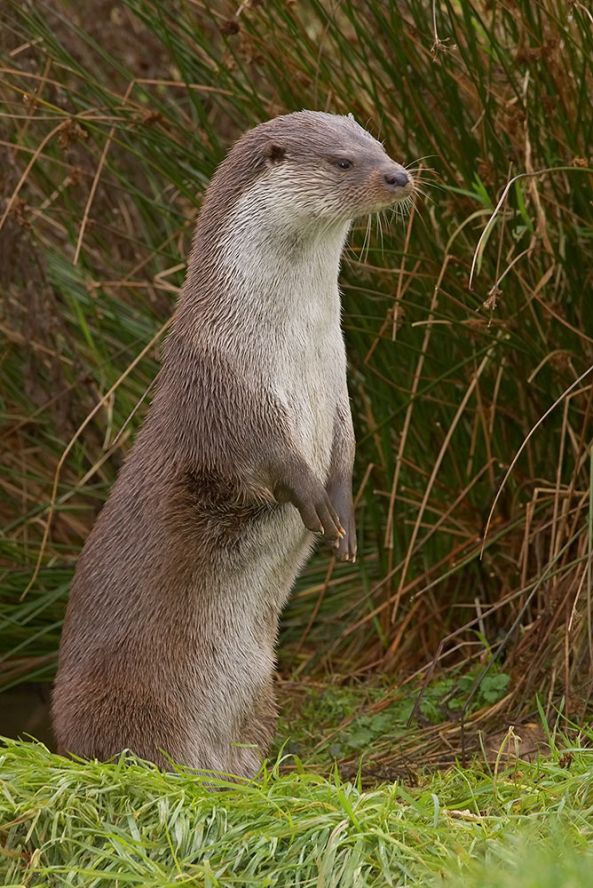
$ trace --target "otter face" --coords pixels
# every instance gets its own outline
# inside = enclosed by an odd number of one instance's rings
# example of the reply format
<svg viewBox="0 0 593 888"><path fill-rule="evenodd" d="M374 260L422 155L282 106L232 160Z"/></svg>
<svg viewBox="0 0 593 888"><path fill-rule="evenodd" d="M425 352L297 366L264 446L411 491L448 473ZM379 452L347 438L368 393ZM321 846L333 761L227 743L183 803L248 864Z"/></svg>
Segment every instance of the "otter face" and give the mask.
<svg viewBox="0 0 593 888"><path fill-rule="evenodd" d="M300 224L318 221L324 223L349 221L358 216L376 212L394 205L408 198L414 191L413 179L403 166L393 161L384 150L383 146L349 116L345 117L319 112L303 111L277 118L256 128L253 133L261 137L265 166L259 182L274 197L270 212L275 216L282 216L286 222L293 219Z"/></svg>

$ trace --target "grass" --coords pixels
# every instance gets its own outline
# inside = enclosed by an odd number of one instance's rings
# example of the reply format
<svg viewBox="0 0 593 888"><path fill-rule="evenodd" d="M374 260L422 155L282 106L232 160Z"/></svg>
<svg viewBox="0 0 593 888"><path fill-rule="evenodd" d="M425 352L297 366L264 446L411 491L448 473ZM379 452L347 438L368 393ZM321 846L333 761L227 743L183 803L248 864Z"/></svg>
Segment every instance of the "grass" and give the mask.
<svg viewBox="0 0 593 888"><path fill-rule="evenodd" d="M179 884L213 886L265 885L384 886L447 886L565 888L587 884L592 861L593 761L589 734L569 746L553 739L550 758L534 762L517 761L511 769L494 770L476 762L473 767L419 775L416 787L399 782L364 791L356 781L315 774L296 759L287 774L278 762L269 766L260 781L237 786L220 781L221 792L208 791L202 778L182 770L167 776L140 762L107 765L75 763L50 754L42 745L9 741L0 751L0 872L5 886L126 885L160 888Z"/></svg>
<svg viewBox="0 0 593 888"><path fill-rule="evenodd" d="M511 706L518 712L538 689L576 715L584 712L590 693L593 656L590 621L593 494L591 484L593 325L590 269L593 260L592 89L593 37L584 5L462 3L343 3L334 8L313 0L205 8L198 3L127 0L111 20L88 11L75 17L65 0L51 7L8 2L0 83L7 194L1 214L10 272L2 322L4 383L0 407L5 444L0 476L2 685L51 679L69 580L78 553L144 414L158 365L158 346L183 276L192 228L205 184L234 135L267 116L305 106L352 112L382 138L393 155L416 168L426 193L404 225L358 226L344 266L343 288L352 398L358 443L356 483L362 559L354 569L317 558L300 580L285 618L281 650L284 669L310 675L387 673L395 680L459 665L500 661L513 677Z"/></svg>
<svg viewBox="0 0 593 888"><path fill-rule="evenodd" d="M362 777L364 783L399 778L414 779L419 770L450 765L456 759L452 751L459 740L460 727L458 720L466 704L469 692L479 674L478 670L456 673L452 671L424 687L418 682L395 688L387 675L358 685L288 680L279 684L279 702L280 718L275 749L277 755L284 751L306 760L308 767L321 771L338 762L342 776L357 775L361 756L365 758ZM477 750L491 757L505 733L498 731L491 738L481 721L492 705L502 703L509 688L510 677L501 671L484 678L465 715L465 750L468 754ZM532 722L518 729L529 737L525 749L544 745L542 732L534 731ZM445 736L450 747L446 753L443 748Z"/></svg>
<svg viewBox="0 0 593 888"><path fill-rule="evenodd" d="M584 837L576 832L568 833L561 828L555 827L542 836L529 829L515 837L511 837L501 846L496 844L487 855L487 862L472 865L460 876L446 881L452 886L475 886L481 888L509 888L518 884L525 888L579 888L588 884L591 862L590 850Z"/></svg>
<svg viewBox="0 0 593 888"><path fill-rule="evenodd" d="M0 14L0 150L4 198L0 208L0 262L4 276L0 323L2 461L0 478L0 688L52 679L68 587L78 553L145 413L158 363L158 349L179 288L203 189L234 136L261 120L302 106L350 113L383 139L392 155L415 168L422 191L408 220L357 225L343 268L344 319L358 448L355 480L361 557L355 569L318 556L300 579L284 620L279 656L286 689L276 755L260 782L211 793L194 774L163 775L141 763L105 765L65 762L38 745L7 742L0 756L0 871L5 885L388 885L571 888L589 883L593 762L589 730L563 740L539 727L553 722L555 708L585 724L592 687L593 439L593 277L593 33L587 4L430 0L207 4L191 0L126 0L105 14L105 4L8 0ZM545 759L518 762L518 736L529 737ZM455 758L461 751L478 757L461 768Z"/></svg>

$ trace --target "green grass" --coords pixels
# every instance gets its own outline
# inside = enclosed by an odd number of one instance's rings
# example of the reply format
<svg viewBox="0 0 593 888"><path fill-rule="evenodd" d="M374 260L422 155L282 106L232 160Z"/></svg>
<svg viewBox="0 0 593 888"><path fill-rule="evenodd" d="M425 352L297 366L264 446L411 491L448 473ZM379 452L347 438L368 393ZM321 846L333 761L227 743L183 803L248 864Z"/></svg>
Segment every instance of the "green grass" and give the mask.
<svg viewBox="0 0 593 888"><path fill-rule="evenodd" d="M529 827L515 836L511 834L502 844L492 843L485 855L486 861L469 865L459 876L447 878L444 883L452 888L514 888L519 885L523 888L583 888L590 884L593 861L589 835L580 831L563 829L561 821L548 830L539 833Z"/></svg>
<svg viewBox="0 0 593 888"><path fill-rule="evenodd" d="M321 554L304 572L285 615L279 659L301 696L284 704L278 740L284 766L270 766L260 783L208 793L193 774L163 775L142 764L112 766L66 762L33 745L8 743L0 761L0 866L5 886L120 885L407 885L476 888L571 888L590 884L593 766L590 732L569 748L551 739L549 759L503 770L505 728L541 694L548 722L555 706L585 722L592 677L593 397L588 371L593 365L593 104L593 32L586 4L430 0L250 3L235 5L126 0L105 15L105 5L8 1L0 13L0 137L5 219L0 235L7 274L0 314L2 464L0 480L0 687L52 679L68 587L77 555L142 420L157 367L159 333L172 313L204 187L233 137L266 117L304 107L350 112L382 138L394 158L416 166L425 192L405 225L357 225L343 267L344 319L358 448L355 480L361 557L357 566L338 567ZM484 731L483 764L428 773L460 751L460 714ZM412 727L409 697L436 668Z"/></svg>
<svg viewBox="0 0 593 888"><path fill-rule="evenodd" d="M154 888L182 884L200 886L423 886L440 885L491 888L570 888L590 883L581 879L593 864L593 752L583 743L553 749L551 758L533 763L517 762L512 770L493 773L486 767L454 768L443 774L421 775L414 788L399 782L362 791L356 782L344 782L334 773L326 777L311 773L296 760L289 774L271 764L260 781L237 786L220 781L218 793L205 788L203 779L182 770L167 776L141 763L105 765L74 763L50 754L40 745L10 742L0 752L0 868L5 886L113 886L136 885Z"/></svg>

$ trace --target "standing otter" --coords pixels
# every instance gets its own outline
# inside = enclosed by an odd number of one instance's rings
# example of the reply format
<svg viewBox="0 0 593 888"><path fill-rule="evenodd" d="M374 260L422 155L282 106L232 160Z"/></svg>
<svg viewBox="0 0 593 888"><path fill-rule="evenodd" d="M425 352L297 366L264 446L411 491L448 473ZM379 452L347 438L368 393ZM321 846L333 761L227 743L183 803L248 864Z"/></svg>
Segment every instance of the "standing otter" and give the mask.
<svg viewBox="0 0 593 888"><path fill-rule="evenodd" d="M275 118L244 134L219 167L204 197L185 283L165 350L151 409L79 559L68 606L53 697L53 720L60 751L106 760L126 748L166 768L169 758L189 766L247 776L255 774L272 738L276 716L273 683L278 618L318 532L334 547L338 559L354 561L356 545L351 483L354 442L346 379L346 358L340 326L338 275L341 255L352 218L388 207L411 193L413 186L407 171L388 157L382 146L350 117L304 111Z"/></svg>

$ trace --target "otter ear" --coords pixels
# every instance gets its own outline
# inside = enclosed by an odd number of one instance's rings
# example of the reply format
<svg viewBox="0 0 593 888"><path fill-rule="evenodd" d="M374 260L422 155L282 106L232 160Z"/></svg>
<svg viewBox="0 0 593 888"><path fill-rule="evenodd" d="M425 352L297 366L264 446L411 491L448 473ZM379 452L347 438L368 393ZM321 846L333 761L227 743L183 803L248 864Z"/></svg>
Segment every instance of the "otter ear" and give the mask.
<svg viewBox="0 0 593 888"><path fill-rule="evenodd" d="M264 149L264 155L265 159L268 164L276 164L281 162L284 160L286 153L286 148L278 142L268 142Z"/></svg>

